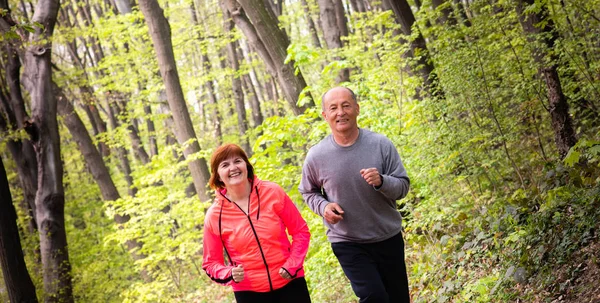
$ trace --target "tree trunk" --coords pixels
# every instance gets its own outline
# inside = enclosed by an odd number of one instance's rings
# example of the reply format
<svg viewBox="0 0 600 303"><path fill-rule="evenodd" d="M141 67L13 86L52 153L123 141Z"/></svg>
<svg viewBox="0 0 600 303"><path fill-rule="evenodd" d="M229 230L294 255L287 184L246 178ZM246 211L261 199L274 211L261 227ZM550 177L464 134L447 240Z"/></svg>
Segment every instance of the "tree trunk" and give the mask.
<svg viewBox="0 0 600 303"><path fill-rule="evenodd" d="M153 117L152 110L151 106L148 101L144 101L144 110L147 130L148 130L149 137L150 153L150 158L151 158L156 155L158 155L158 146L156 138L156 133L155 126L154 122L152 118Z"/></svg>
<svg viewBox="0 0 600 303"><path fill-rule="evenodd" d="M73 106L59 87L53 82L53 92L57 99L58 113L63 117L63 121L78 146L93 177L100 189L104 201L115 201L121 197L100 154L93 144L93 141L79 116Z"/></svg>
<svg viewBox="0 0 600 303"><path fill-rule="evenodd" d="M318 0L320 12L320 18L322 22L323 32L328 49L338 49L343 48L343 44L341 38L348 35L347 25L343 7L341 0ZM349 81L349 69L345 68L340 70L336 78L336 83L346 82ZM336 56L335 60L341 60L340 56Z"/></svg>
<svg viewBox="0 0 600 303"><path fill-rule="evenodd" d="M17 216L13 204L6 172L3 163L1 156L0 159L0 264L2 269L4 280L8 293L9 302L38 302L37 300L35 287L28 273L20 241L17 223ZM2 122L3 118L0 118L0 125Z"/></svg>
<svg viewBox="0 0 600 303"><path fill-rule="evenodd" d="M215 92L215 90L212 77L209 77L206 81L204 85L206 89L207 93L209 108L208 112L208 116L210 116L210 121L212 121L213 131L213 135L218 145L222 145L222 137L223 137L221 125L221 117L218 110L217 98ZM200 53L201 66L205 75L210 75L212 66L207 54L207 51L199 51ZM192 22L196 25L200 24L199 23L197 15L197 9L193 6L191 7L192 17ZM199 35L197 39L201 41L205 38ZM204 27L206 30L207 28L205 25Z"/></svg>
<svg viewBox="0 0 600 303"><path fill-rule="evenodd" d="M541 5L540 10L536 12L533 11L525 12L523 8L534 4L536 0L519 0L516 5L516 9L519 16L519 20L526 34L528 34L530 42L541 41L545 49L537 48L532 48L533 55L534 59L539 66L539 72L546 83L549 102L549 110L551 118L551 124L554 132L555 142L561 159L565 157L571 147L575 145L577 141L571 118L569 112L569 105L563 92L558 72L558 58L554 50L556 41L558 36L554 28L554 22L549 16L548 9L545 4Z"/></svg>
<svg viewBox="0 0 600 303"><path fill-rule="evenodd" d="M104 201L115 201L121 197L104 162L101 155L94 146L92 140L85 126L73 106L59 87L54 82L52 82L54 94L57 98L57 105L59 114L63 117L63 121L67 127L73 138L77 143L80 150L83 156L87 166L100 189L101 194ZM126 243L127 247L130 252L135 248L139 249L131 255L136 261L146 257L138 252L143 245L136 240L128 240ZM125 215L115 214L114 221L118 224L127 223L130 219L130 215ZM144 270L142 277L147 275Z"/></svg>
<svg viewBox="0 0 600 303"><path fill-rule="evenodd" d="M434 65L431 58L428 53L425 39L419 31L414 40L410 41L410 51L409 56L417 60L416 65L417 69L415 72L419 74L423 82L424 91L433 96L440 98L444 98L444 93L438 83L436 74L434 72ZM397 21L401 26L401 30L405 36L412 36L412 27L416 20L407 0L383 0L388 1L394 12Z"/></svg>
<svg viewBox="0 0 600 303"><path fill-rule="evenodd" d="M124 147L120 146L116 147L117 155L120 164L120 168L123 174L125 179L128 186L128 194L133 197L137 194L137 188L133 184L132 172L130 162L127 155L127 152ZM119 111L115 102L108 101L108 115L109 121L113 130L114 130L118 127L118 123L116 117L116 113Z"/></svg>
<svg viewBox="0 0 600 303"><path fill-rule="evenodd" d="M311 16L310 9L308 5L307 0L301 0L301 4L303 8L305 16L309 31L310 31L312 40L314 46L318 48L321 48L321 44L318 36L318 32L315 24Z"/></svg>
<svg viewBox="0 0 600 303"><path fill-rule="evenodd" d="M29 90L31 99L32 115L31 119L27 121L25 129L30 136L36 153L38 166L38 188L36 196L36 216L40 238L40 245L44 276L44 291L47 302L73 302L71 275L71 266L69 260L64 222L64 211L65 199L62 179L63 173L63 168L60 156L60 141L57 120L57 104L52 92L51 82L52 76L51 64L52 36L57 17L59 6L59 0L39 0L32 21L43 25L43 29L37 28L30 38L25 53L25 76L31 81Z"/></svg>
<svg viewBox="0 0 600 303"><path fill-rule="evenodd" d="M175 121L175 129L178 142L182 145L187 145L183 152L186 159L191 155L200 152L200 147L196 137L180 83L173 52L170 29L168 22L156 0L140 0L139 4L149 29L157 56L162 77L166 88L169 106L174 117ZM210 177L207 164L203 157L192 161L188 162L189 167L197 194L202 201L206 201L210 199L206 186Z"/></svg>
<svg viewBox="0 0 600 303"><path fill-rule="evenodd" d="M240 74L240 70L238 58L236 50L236 43L229 37L230 41L227 45L227 54L228 60L233 71L232 80L232 90L238 122L238 129L243 148L250 158L252 153L248 137L246 133L248 129L248 124L246 116L246 112L242 82L239 75ZM230 34L234 27L234 24L230 17L228 10L221 1L221 7L223 12L224 22L224 29L226 34Z"/></svg>
<svg viewBox="0 0 600 303"><path fill-rule="evenodd" d="M249 97L252 110L252 120L255 125L252 126L257 127L262 124L264 119L261 111L261 107L259 99L256 91L251 81L250 76L246 74L243 77L243 83L246 94Z"/></svg>
<svg viewBox="0 0 600 303"><path fill-rule="evenodd" d="M255 30L259 39L265 47L275 70L277 80L281 87L288 103L294 114L298 115L303 113L307 107L314 106L314 102L310 96L306 103L299 106L298 103L300 94L307 85L301 73L295 74L294 60L285 63L289 41L287 36L279 27L279 23L272 10L260 0L238 0L241 8L236 5L233 0L228 0L226 6L233 17L246 13ZM242 30L246 35L246 30Z"/></svg>
<svg viewBox="0 0 600 303"><path fill-rule="evenodd" d="M8 145L12 155L16 163L20 182L22 187L25 204L31 219L29 221L29 231L33 233L37 232L37 225L35 217L35 198L37 190L37 182L38 178L37 171L37 161L35 152L31 141L27 139L19 141L9 141ZM21 64L16 50L9 46L7 52L6 80L8 85L10 95L9 100L3 100L3 106L7 115L8 121L13 129L24 129L24 123L28 118L25 106L25 102L22 95L20 79L19 79Z"/></svg>
<svg viewBox="0 0 600 303"><path fill-rule="evenodd" d="M437 22L440 24L447 24L452 26L457 24L456 18L452 15L452 8L451 4L449 0L431 0L432 7L437 10L438 9L442 10L441 11L441 15Z"/></svg>

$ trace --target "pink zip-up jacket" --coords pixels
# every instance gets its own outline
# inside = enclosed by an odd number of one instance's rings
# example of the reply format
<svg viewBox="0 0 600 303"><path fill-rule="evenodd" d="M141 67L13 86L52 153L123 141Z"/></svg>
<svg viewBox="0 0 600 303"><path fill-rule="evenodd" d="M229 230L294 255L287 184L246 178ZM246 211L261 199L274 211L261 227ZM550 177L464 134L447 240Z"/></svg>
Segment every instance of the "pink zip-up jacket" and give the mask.
<svg viewBox="0 0 600 303"><path fill-rule="evenodd" d="M243 211L236 204L225 197L226 189L217 192L215 202L208 210L204 221L203 258L202 268L213 281L226 285L231 285L234 291L244 291L267 292L281 288L291 281L283 278L279 275L280 268L284 268L293 278L304 277L303 263L309 247L310 234L306 223L295 205L281 187L276 183L260 180L255 176L251 190L248 215ZM232 276L232 269L240 263L244 269L244 279L238 283L234 282ZM228 265L225 265L225 254L229 260ZM293 238L291 244L286 232Z"/></svg>

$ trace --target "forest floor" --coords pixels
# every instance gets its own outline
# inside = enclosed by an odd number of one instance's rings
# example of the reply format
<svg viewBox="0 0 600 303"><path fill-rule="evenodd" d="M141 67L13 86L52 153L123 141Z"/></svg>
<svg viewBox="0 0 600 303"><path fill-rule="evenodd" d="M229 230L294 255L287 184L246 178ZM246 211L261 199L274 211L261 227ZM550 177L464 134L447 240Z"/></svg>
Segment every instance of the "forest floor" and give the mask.
<svg viewBox="0 0 600 303"><path fill-rule="evenodd" d="M593 242L573 254L569 262L557 266L553 274L555 278L554 282L548 287L544 289L540 289L536 286L542 285L540 279L535 278L527 285L518 286L523 293L535 293L535 303L600 303L600 239L596 238Z"/></svg>

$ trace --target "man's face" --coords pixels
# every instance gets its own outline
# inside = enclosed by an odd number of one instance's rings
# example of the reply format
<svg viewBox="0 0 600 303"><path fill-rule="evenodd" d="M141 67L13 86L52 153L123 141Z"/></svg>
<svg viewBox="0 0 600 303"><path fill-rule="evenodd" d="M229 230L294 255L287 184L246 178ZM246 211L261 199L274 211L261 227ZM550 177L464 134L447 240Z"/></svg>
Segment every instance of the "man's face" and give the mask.
<svg viewBox="0 0 600 303"><path fill-rule="evenodd" d="M359 114L359 106L356 101L353 100L349 91L344 88L334 88L327 93L323 99L323 108L322 115L329 125L332 131L336 133L345 133L357 129L357 118Z"/></svg>

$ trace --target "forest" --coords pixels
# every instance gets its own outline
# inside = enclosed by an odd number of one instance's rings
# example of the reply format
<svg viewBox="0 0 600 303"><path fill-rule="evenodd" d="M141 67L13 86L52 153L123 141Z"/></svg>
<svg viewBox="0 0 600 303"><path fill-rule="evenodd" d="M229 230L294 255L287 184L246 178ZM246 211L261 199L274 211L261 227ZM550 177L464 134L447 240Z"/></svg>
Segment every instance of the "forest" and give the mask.
<svg viewBox="0 0 600 303"><path fill-rule="evenodd" d="M396 204L402 215L411 302L600 302L600 0L62 0L0 0L0 266L0 302L234 302L231 289L212 282L201 269L204 214L215 196L208 188L210 155L221 143L239 143L249 155L259 178L280 184L295 203L310 228L311 240L305 264L306 278L313 302L358 302L328 243L322 219L306 206L298 189L306 151L331 132L321 116L321 95L333 86L347 86L357 94L360 106L359 126L386 135L397 148L411 180L410 193Z"/></svg>

